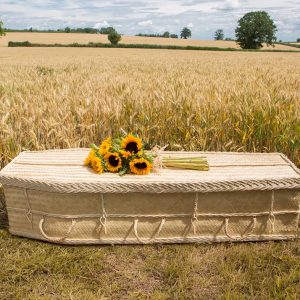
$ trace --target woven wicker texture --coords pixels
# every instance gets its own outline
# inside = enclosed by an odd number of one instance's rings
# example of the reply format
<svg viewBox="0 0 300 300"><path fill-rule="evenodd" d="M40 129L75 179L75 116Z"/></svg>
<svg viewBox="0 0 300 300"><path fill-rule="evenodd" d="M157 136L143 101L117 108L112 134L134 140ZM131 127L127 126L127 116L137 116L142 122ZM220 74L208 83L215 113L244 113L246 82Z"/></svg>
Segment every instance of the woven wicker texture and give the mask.
<svg viewBox="0 0 300 300"><path fill-rule="evenodd" d="M107 173L100 175L95 175L93 171L84 166L83 162L90 149L70 149L68 150L56 150L33 152L23 152L13 161L0 172L0 182L4 185L9 185L53 192L74 193L80 192L97 193L117 193L140 192L158 193L177 192L208 192L254 190L293 189L300 188L300 177L299 170L285 157L281 154L220 153L190 152L167 152L163 155L180 157L191 156L206 156L210 167L209 171L163 169L159 175L153 174L142 176L128 175L121 177L116 174Z"/></svg>
<svg viewBox="0 0 300 300"><path fill-rule="evenodd" d="M12 234L63 244L132 244L235 241L257 241L294 239L299 237L300 197L300 177L298 169L284 156L280 154L208 153L167 152L163 155L182 156L206 156L210 167L210 171L169 170L163 169L160 173L147 176L127 175L123 177L113 174L97 175L82 164L89 149L73 149L36 152L24 152L0 172L0 182L4 185L5 199L9 220L9 229Z"/></svg>

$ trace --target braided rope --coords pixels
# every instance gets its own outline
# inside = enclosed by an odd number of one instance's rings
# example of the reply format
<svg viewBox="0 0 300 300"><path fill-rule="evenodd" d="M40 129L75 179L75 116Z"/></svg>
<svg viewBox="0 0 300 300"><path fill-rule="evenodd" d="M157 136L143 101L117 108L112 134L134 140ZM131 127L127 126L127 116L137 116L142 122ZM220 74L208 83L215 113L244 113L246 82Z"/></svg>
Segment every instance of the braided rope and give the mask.
<svg viewBox="0 0 300 300"><path fill-rule="evenodd" d="M111 182L107 183L99 182L73 182L47 181L25 178L8 177L0 176L0 179L3 185L37 190L49 192L68 193L98 193L100 192L104 194L111 193L115 194L118 193L130 193L134 192L139 193L198 193L237 191L245 191L258 190L263 191L285 189L300 189L300 178L289 178L262 180L252 180L216 181L198 182L194 181L184 182L159 182L149 181L145 183L143 182Z"/></svg>
<svg viewBox="0 0 300 300"><path fill-rule="evenodd" d="M198 233L197 232L196 223L198 220L198 193L196 193L194 204L194 211L193 215L191 219L191 226L192 224L194 234Z"/></svg>
<svg viewBox="0 0 300 300"><path fill-rule="evenodd" d="M269 220L271 224L271 232L274 233L275 231L275 222L276 218L274 214L274 200L275 196L274 193L274 189L271 194L271 204L270 209Z"/></svg>
<svg viewBox="0 0 300 300"><path fill-rule="evenodd" d="M28 208L27 209L26 215L28 222L30 222L32 229L33 227L33 216L31 206L30 200L28 196L28 192L26 188L24 190L25 200L26 198L26 203Z"/></svg>
<svg viewBox="0 0 300 300"><path fill-rule="evenodd" d="M102 213L99 219L100 226L95 230L99 233L101 232L101 228L105 229L104 230L105 236L107 233L107 228L106 224L107 218L106 210L105 209L104 198L103 194L99 194L100 199L101 201Z"/></svg>

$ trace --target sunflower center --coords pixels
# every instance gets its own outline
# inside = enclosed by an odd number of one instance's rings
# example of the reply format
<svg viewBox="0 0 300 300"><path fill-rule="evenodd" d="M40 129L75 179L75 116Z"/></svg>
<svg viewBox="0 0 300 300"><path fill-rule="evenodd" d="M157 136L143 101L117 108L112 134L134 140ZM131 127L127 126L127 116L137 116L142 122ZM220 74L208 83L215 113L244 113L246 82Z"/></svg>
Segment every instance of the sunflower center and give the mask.
<svg viewBox="0 0 300 300"><path fill-rule="evenodd" d="M125 148L125 150L130 152L137 153L138 151L138 147L136 142L131 142L127 144Z"/></svg>
<svg viewBox="0 0 300 300"><path fill-rule="evenodd" d="M116 167L118 166L119 162L119 160L116 156L112 155L109 157L109 162L111 166Z"/></svg>
<svg viewBox="0 0 300 300"><path fill-rule="evenodd" d="M140 163L136 163L134 166L138 169L143 169L147 168L147 164L144 162Z"/></svg>

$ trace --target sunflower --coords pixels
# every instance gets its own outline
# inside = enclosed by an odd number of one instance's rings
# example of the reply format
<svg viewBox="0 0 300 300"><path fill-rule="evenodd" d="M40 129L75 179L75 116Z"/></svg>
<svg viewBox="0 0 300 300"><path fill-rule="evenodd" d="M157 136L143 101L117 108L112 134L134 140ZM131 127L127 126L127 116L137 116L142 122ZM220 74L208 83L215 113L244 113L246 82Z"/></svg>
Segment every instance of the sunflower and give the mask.
<svg viewBox="0 0 300 300"><path fill-rule="evenodd" d="M97 157L94 157L91 161L91 163L92 167L95 172L101 174L99 173L103 173L104 169L103 168L103 164L101 159Z"/></svg>
<svg viewBox="0 0 300 300"><path fill-rule="evenodd" d="M137 153L142 149L142 143L141 139L140 139L136 137L131 134L130 134L123 138L123 139L121 143L121 148L125 150L127 152L128 150L128 152L136 154Z"/></svg>
<svg viewBox="0 0 300 300"><path fill-rule="evenodd" d="M134 158L130 163L130 169L132 173L139 175L145 175L149 174L152 167L151 163L147 160L144 158Z"/></svg>
<svg viewBox="0 0 300 300"><path fill-rule="evenodd" d="M88 166L89 165L90 165L93 158L95 158L95 151L93 150L91 150L89 154L86 159L85 158L84 164Z"/></svg>
<svg viewBox="0 0 300 300"><path fill-rule="evenodd" d="M108 171L113 172L118 172L119 170L122 166L122 160L117 152L111 153L112 152L108 152L104 157L106 161L106 164Z"/></svg>
<svg viewBox="0 0 300 300"><path fill-rule="evenodd" d="M131 156L133 154L131 152L123 150L120 150L120 155L121 153L122 157L127 158Z"/></svg>
<svg viewBox="0 0 300 300"><path fill-rule="evenodd" d="M111 147L111 138L108 138L104 140L99 147L99 151L100 155L104 156L105 155L108 153Z"/></svg>

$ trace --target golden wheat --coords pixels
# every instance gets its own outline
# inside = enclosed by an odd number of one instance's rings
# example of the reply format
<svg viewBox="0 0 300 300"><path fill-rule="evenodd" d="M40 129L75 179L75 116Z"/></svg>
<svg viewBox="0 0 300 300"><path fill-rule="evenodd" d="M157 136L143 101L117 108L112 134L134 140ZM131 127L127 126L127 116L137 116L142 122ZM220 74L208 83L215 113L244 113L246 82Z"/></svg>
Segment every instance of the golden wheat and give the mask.
<svg viewBox="0 0 300 300"><path fill-rule="evenodd" d="M2 48L0 58L0 139L1 167L22 150L31 149L86 147L92 142L120 133L120 129L139 133L151 145L158 144L162 145L169 144L171 149L232 151L280 151L286 154L299 165L300 133L299 101L300 97L300 53L246 53L133 49L24 48Z"/></svg>
<svg viewBox="0 0 300 300"><path fill-rule="evenodd" d="M6 36L0 39L0 46L7 46L9 41L29 41L33 43L40 43L49 44L53 43L68 44L76 42L86 44L90 42L96 42L109 43L107 35L93 34L69 33L48 33L26 32L9 32ZM240 47L233 41L224 41L204 40L186 39L188 40L180 39L173 39L149 37L127 36L122 36L121 43L128 44L154 44L163 45L194 46L210 47L229 48L233 48L237 49ZM276 45L274 48L265 46L263 50L273 49L280 50L286 50L297 51L298 49L294 47L290 47L285 45Z"/></svg>

